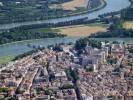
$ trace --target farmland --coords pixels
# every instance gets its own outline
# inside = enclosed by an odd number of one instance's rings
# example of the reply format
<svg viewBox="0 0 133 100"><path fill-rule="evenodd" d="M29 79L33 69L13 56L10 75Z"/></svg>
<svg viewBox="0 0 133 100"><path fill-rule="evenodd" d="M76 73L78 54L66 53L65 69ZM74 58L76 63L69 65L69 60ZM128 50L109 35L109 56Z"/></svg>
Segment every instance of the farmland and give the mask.
<svg viewBox="0 0 133 100"><path fill-rule="evenodd" d="M133 21L127 21L123 23L123 28L129 29L133 29Z"/></svg>
<svg viewBox="0 0 133 100"><path fill-rule="evenodd" d="M80 7L87 8L88 4L88 0L75 0L65 3L62 4L63 8L63 9L68 10L76 10L77 7Z"/></svg>
<svg viewBox="0 0 133 100"><path fill-rule="evenodd" d="M68 36L76 37L74 36L78 37L77 36L81 37L88 36L94 33L99 32L105 32L107 27L106 25L102 24L88 24L86 25L81 25L67 26L63 27L51 28L39 28L30 30L28 31L41 32L45 32L43 33L48 32L55 32L67 35Z"/></svg>

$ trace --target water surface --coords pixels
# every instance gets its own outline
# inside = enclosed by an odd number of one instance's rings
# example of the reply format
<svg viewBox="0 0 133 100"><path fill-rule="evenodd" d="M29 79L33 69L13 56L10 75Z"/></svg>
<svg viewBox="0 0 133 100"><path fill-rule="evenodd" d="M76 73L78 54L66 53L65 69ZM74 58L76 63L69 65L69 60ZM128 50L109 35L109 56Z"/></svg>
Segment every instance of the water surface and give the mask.
<svg viewBox="0 0 133 100"><path fill-rule="evenodd" d="M26 45L29 44L37 46L42 45L40 46L47 47L49 45L54 45L60 43L68 43L70 42L75 43L76 40L80 38L81 37L65 37L63 38L52 38L42 39L34 40L19 42L13 43L2 45L0 47L0 57L5 56L15 56L20 54L24 54L22 53L32 50L32 48L30 48ZM133 38L99 38L95 40L106 41L104 40L111 41L115 41L129 43L133 43Z"/></svg>

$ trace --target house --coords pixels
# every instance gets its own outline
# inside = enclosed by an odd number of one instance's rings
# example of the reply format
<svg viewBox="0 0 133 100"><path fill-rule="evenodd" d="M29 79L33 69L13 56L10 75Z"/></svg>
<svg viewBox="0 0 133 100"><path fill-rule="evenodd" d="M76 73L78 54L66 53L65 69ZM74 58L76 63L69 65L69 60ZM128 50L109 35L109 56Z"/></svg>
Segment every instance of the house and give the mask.
<svg viewBox="0 0 133 100"><path fill-rule="evenodd" d="M125 46L122 44L112 44L111 53L115 56L116 55L120 55L124 54L125 50Z"/></svg>
<svg viewBox="0 0 133 100"><path fill-rule="evenodd" d="M99 59L95 57L91 56L87 57L83 57L82 60L82 66L84 66L88 68L92 67L93 71L96 72L98 71L99 63Z"/></svg>

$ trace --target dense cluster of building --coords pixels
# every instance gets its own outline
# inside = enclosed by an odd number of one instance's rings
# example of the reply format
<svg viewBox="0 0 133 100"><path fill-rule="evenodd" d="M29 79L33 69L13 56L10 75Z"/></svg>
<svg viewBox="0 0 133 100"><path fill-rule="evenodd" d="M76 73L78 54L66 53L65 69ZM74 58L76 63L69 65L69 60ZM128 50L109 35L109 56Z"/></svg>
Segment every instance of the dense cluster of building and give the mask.
<svg viewBox="0 0 133 100"><path fill-rule="evenodd" d="M18 60L10 63L0 71L0 96L7 99L16 98L19 100L133 100L133 61L133 53L128 52L128 47L133 48L133 44L103 44L100 50L87 45L80 53L80 55L73 45L60 45L55 51L55 48L45 49L33 54Z"/></svg>

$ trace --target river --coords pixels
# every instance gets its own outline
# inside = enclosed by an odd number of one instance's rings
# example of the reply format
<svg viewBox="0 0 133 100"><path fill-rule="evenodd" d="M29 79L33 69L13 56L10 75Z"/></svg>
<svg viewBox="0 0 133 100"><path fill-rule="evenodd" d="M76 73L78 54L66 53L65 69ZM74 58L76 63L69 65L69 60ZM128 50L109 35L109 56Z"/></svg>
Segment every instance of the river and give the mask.
<svg viewBox="0 0 133 100"><path fill-rule="evenodd" d="M81 37L66 37L62 38L50 38L44 39L32 40L19 42L6 44L0 46L0 57L9 56L15 56L31 50L33 49L31 48L30 48L26 45L29 44L37 46L42 45L40 46L47 47L49 45L53 45L57 43L68 43L70 42L75 43L76 40L80 38ZM96 40L105 41L105 40L112 41L116 41L129 43L133 43L133 38L100 38Z"/></svg>
<svg viewBox="0 0 133 100"><path fill-rule="evenodd" d="M73 43L79 38L77 37L73 38L75 37L66 37L64 38L49 38L34 40L24 41L11 43L2 45L0 47L0 56L7 56L11 55L15 56L31 50L33 49L29 47L26 45L29 44L37 46L41 45L42 46L47 47L48 45L52 45L58 43L64 43L73 42Z"/></svg>
<svg viewBox="0 0 133 100"><path fill-rule="evenodd" d="M83 18L88 17L88 19L91 19L89 20L99 17L97 16L105 13L107 13L117 11L119 11L124 8L128 7L130 4L129 0L105 0L107 4L103 9L90 13L82 14L83 15L78 15L67 17L52 19L47 20L37 21L24 22L18 23L4 24L0 25L0 29L10 29L12 28L21 26L26 25L40 24L45 23L53 23L64 22L73 20L78 19L79 19Z"/></svg>

